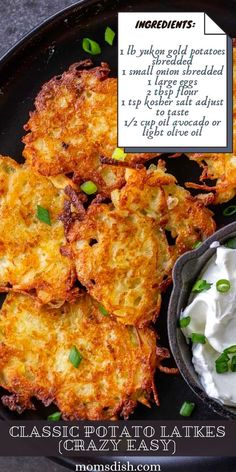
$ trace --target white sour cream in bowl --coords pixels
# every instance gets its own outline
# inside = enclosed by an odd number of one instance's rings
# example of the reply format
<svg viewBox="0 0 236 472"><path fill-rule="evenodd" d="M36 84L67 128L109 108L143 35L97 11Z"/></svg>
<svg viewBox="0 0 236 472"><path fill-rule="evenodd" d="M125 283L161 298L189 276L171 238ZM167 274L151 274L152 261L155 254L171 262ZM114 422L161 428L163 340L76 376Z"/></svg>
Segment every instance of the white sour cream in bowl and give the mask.
<svg viewBox="0 0 236 472"><path fill-rule="evenodd" d="M232 406L236 406L236 250L229 247L218 246L215 254L204 268L199 278L194 284L188 305L181 314L180 319L180 326L188 342L192 342L192 360L195 370L199 376L202 385L209 397L216 399L226 405Z"/></svg>

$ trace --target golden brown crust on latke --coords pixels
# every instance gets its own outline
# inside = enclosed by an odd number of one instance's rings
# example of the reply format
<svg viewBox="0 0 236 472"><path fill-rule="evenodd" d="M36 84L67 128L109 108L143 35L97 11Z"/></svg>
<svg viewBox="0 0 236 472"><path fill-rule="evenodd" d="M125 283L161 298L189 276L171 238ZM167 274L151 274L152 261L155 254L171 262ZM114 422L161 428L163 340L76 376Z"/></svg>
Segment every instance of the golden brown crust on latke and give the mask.
<svg viewBox="0 0 236 472"><path fill-rule="evenodd" d="M171 262L168 244L165 235L154 220L148 219L141 215L126 211L117 211L110 205L100 204L90 206L83 221L76 221L69 231L69 236L78 279L87 289L91 295L103 305L105 309L123 323L141 326L155 319L159 312L161 300L160 289L171 268Z"/></svg>
<svg viewBox="0 0 236 472"><path fill-rule="evenodd" d="M126 170L126 184L122 189L113 191L111 195L112 201L116 209L123 211L127 210L144 215L150 219L154 219L163 230L170 232L171 236L174 240L171 248L172 260L172 264L179 255L188 250L192 249L194 243L200 240L204 240L215 231L215 223L212 217L213 213L204 206L204 202L196 197L191 196L189 192L177 184L174 176L165 172L164 163L159 160L159 167L151 166L149 170L144 169L137 171L133 169Z"/></svg>
<svg viewBox="0 0 236 472"><path fill-rule="evenodd" d="M58 310L49 310L44 305L40 307L27 296L12 294L7 296L1 311L0 320L0 385L9 391L12 395L3 398L4 404L20 413L28 408L34 408L32 397L37 398L47 405L54 402L61 411L64 419L75 420L81 419L98 420L114 419L120 416L127 418L133 411L139 401L147 405L153 397L155 367L163 356L160 348L156 352L156 337L154 331L148 328L140 329L125 326L101 314L96 303L87 295L82 296L75 304L66 304ZM77 348L83 358L77 369L68 359L72 346Z"/></svg>
<svg viewBox="0 0 236 472"><path fill-rule="evenodd" d="M200 180L203 184L197 184L189 182L186 183L186 187L213 192L214 196L214 200L213 203L218 204L226 202L233 198L236 194L236 45L234 41L233 56L233 153L198 153L188 154L188 157L198 163L203 169L203 171ZM216 180L216 183L212 185L208 185L203 182L207 179Z"/></svg>
<svg viewBox="0 0 236 472"><path fill-rule="evenodd" d="M234 153L216 154L206 154L204 155L195 153L187 156L192 160L198 163L203 169L202 174L200 178L201 184L197 184L192 182L186 182L186 187L206 191L212 192L214 196L212 203L215 204L220 204L231 200L236 194L236 143L234 143ZM205 184L205 179L216 180L216 184L210 185ZM236 125L236 118L235 123Z"/></svg>
<svg viewBox="0 0 236 472"><path fill-rule="evenodd" d="M127 169L125 174L126 182L125 186L120 190L116 189L111 194L112 204L97 203L91 205L82 220L71 221L68 214L69 225L65 217L66 227L69 246L65 248L69 256L74 260L78 279L86 287L90 294L104 306L106 310L124 324L133 324L137 326L142 326L156 318L160 310L161 294L171 282L171 271L174 263L179 255L192 248L195 242L205 239L215 231L215 225L211 211L204 206L204 201L192 196L188 191L177 185L175 177L166 173L163 162L159 160L159 167L151 166L149 170L143 169ZM169 231L173 241L168 243L166 236Z"/></svg>
<svg viewBox="0 0 236 472"><path fill-rule="evenodd" d="M60 76L55 77L43 86L35 101L35 111L30 113L30 118L24 129L29 133L23 139L25 146L23 153L29 165L44 175L55 175L61 173L75 172L76 181L91 180L96 183L100 191L107 193L114 188L120 187L124 180L124 168L101 164L99 157L104 156L110 159L117 146L117 79L107 77L110 71L107 63L101 63L101 66L93 67L92 61L89 60L74 64ZM128 162L144 161L153 157L155 154L127 154L125 158Z"/></svg>
<svg viewBox="0 0 236 472"><path fill-rule="evenodd" d="M59 220L59 216L62 211L65 197L64 191L55 188L47 178L35 173L24 165L19 165L13 160L7 157L0 156L0 185L1 189L0 202L0 257L1 261L0 282L0 291L14 290L20 292L28 292L44 303L61 303L75 296L76 291L72 290L75 279L75 271L72 261L60 253L60 248L65 242L63 223ZM37 204L50 211L51 226L37 219Z"/></svg>

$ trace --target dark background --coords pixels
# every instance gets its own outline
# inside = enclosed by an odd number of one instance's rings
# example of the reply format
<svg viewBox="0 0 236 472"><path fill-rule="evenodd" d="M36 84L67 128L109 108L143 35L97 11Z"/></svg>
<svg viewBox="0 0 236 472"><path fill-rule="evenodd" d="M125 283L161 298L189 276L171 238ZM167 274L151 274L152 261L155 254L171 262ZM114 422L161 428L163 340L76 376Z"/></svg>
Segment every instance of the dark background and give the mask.
<svg viewBox="0 0 236 472"><path fill-rule="evenodd" d="M75 1L69 0L0 0L0 57L21 38L32 29L48 17L67 6L68 6L76 2ZM7 457L5 458L0 458L0 468L1 472L65 472L69 469L60 466L44 458L28 458Z"/></svg>
<svg viewBox="0 0 236 472"><path fill-rule="evenodd" d="M70 0L0 0L0 54L1 56L20 39L36 26L37 26L43 21L50 16L64 8L77 2Z"/></svg>

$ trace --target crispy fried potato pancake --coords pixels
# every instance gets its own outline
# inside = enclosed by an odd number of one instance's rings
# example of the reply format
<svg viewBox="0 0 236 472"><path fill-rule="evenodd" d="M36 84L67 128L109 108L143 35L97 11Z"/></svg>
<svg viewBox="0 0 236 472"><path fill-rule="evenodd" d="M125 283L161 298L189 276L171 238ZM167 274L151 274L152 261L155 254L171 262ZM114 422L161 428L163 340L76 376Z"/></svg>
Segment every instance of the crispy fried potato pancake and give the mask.
<svg viewBox="0 0 236 472"><path fill-rule="evenodd" d="M216 180L215 186L209 186L204 184L200 185L188 182L186 186L199 189L213 191L215 196L213 203L218 204L226 202L233 198L236 194L236 44L233 49L233 153L223 153L215 154L217 153L197 154L187 154L190 159L195 161L204 169L200 179L202 182L206 179Z"/></svg>
<svg viewBox="0 0 236 472"><path fill-rule="evenodd" d="M180 254L193 248L194 243L200 240L204 240L215 231L215 223L212 217L212 213L209 209L205 208L203 201L193 196L186 190L177 184L174 176L165 172L164 162L160 161L158 167L151 165L148 170L144 169L140 170L126 169L126 184L122 189L113 191L111 195L112 201L116 209L123 211L127 210L144 215L155 220L163 230L170 232L171 236L174 240L170 248L172 255L172 265Z"/></svg>
<svg viewBox="0 0 236 472"><path fill-rule="evenodd" d="M121 186L124 180L124 169L118 166L101 164L99 157L111 158L113 153L117 146L117 79L108 77L110 70L107 64L102 62L100 67L94 67L89 59L72 65L62 76L55 77L43 86L35 101L35 111L30 114L30 118L24 129L29 132L23 139L25 146L23 154L29 165L44 175L55 175L61 173L76 172L76 181L91 180L96 183L100 191L107 193L112 189ZM152 158L155 154L127 154L124 160L130 163L140 162Z"/></svg>
<svg viewBox="0 0 236 472"><path fill-rule="evenodd" d="M56 188L47 178L35 173L29 168L20 165L10 158L0 156L0 184L1 188L0 201L0 291L16 290L28 292L36 296L43 303L61 303L72 296L71 289L75 279L75 271L72 262L60 253L60 248L65 242L63 223L57 219L62 212L65 197L64 191ZM49 211L51 225L45 223L37 218L37 209L38 205Z"/></svg>
<svg viewBox="0 0 236 472"><path fill-rule="evenodd" d="M108 312L112 314L122 323L141 326L152 320L154 321L159 312L161 300L161 288L164 280L170 272L171 262L168 244L165 235L154 220L146 218L140 214L127 211L114 210L113 205L99 204L93 204L89 208L83 221L76 221L69 231L68 238L71 244L78 279L87 289L92 296L103 305Z"/></svg>
<svg viewBox="0 0 236 472"><path fill-rule="evenodd" d="M87 295L81 296L76 303L65 303L60 309L48 309L45 305L40 307L30 297L19 294L9 294L4 302L0 316L0 385L13 394L2 398L4 404L19 413L28 408L34 408L32 397L39 399L47 406L54 401L61 411L64 419L76 420L81 419L97 420L114 419L120 416L127 418L133 411L139 401L147 405L153 394L158 404L154 383L154 372L161 359L167 357L165 351L156 346L156 335L150 328L138 329L125 326L101 314L96 303ZM77 368L69 361L70 351L75 346L83 358Z"/></svg>
<svg viewBox="0 0 236 472"><path fill-rule="evenodd" d="M229 201L236 195L236 143L234 143L234 153L216 154L208 154L202 155L198 154L188 155L190 159L197 162L203 169L200 179L203 183L201 184L197 184L189 182L186 182L186 187L209 191L214 193L214 199L211 203L220 204ZM204 183L205 179L216 180L216 184L211 186ZM236 119L235 124L236 126Z"/></svg>

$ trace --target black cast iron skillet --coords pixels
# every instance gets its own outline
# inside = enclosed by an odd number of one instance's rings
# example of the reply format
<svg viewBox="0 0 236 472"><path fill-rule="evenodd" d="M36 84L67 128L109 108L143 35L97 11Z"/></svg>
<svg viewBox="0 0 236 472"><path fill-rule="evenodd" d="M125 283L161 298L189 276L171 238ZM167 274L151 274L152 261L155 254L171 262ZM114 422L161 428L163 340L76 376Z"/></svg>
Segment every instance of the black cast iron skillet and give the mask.
<svg viewBox="0 0 236 472"><path fill-rule="evenodd" d="M231 37L236 35L236 0L220 1L210 1L157 0L130 0L126 1L120 0L83 0L52 17L18 43L15 47L4 56L0 62L0 153L14 157L18 162L22 162L21 154L23 147L21 140L23 133L23 125L27 122L29 110L32 110L34 99L42 84L53 76L61 73L71 64L89 56L81 49L81 41L83 37L88 36L98 41L102 47L102 55L93 57L96 66L102 61L107 61L111 67L112 76L117 76L117 48L116 41L112 48L104 42L104 29L108 25L117 31L117 11L206 11ZM160 409L154 406L151 410L140 405L133 416L133 420L155 420L180 419L179 410L184 400L194 401L197 406L192 418L206 420L219 419L218 415L194 395L180 376L169 376L158 373L156 381L161 403ZM197 181L200 173L198 165L183 157L179 159L167 159L167 169L176 176L180 184L190 180ZM162 311L157 325L161 345L168 346L168 340L166 324L166 316L170 292L170 289L163 300ZM46 409L36 401L37 412L29 412L22 414L21 419L45 419L54 408ZM19 416L7 410L0 404L0 418L19 420ZM232 220L222 217L222 207L216 209L216 219L218 226L223 226Z"/></svg>

